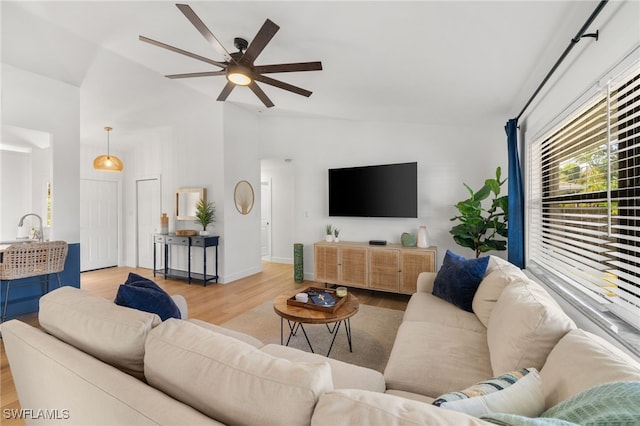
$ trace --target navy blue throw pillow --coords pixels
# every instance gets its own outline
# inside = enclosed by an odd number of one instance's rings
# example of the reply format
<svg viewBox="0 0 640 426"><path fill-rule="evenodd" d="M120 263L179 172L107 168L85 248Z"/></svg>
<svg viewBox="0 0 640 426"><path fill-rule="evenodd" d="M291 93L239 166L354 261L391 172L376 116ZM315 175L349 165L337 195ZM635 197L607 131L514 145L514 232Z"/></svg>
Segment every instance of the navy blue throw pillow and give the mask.
<svg viewBox="0 0 640 426"><path fill-rule="evenodd" d="M438 272L434 282L433 295L441 298L451 303L468 312L473 312L472 307L473 298L488 266L489 257L485 257L474 259L467 259L448 250L447 250L442 267Z"/></svg>
<svg viewBox="0 0 640 426"><path fill-rule="evenodd" d="M181 315L179 309L171 297L161 288L156 283L151 280L133 273L130 273L125 283L120 285L114 302L118 305L156 314L164 321L169 318L175 318L180 319Z"/></svg>

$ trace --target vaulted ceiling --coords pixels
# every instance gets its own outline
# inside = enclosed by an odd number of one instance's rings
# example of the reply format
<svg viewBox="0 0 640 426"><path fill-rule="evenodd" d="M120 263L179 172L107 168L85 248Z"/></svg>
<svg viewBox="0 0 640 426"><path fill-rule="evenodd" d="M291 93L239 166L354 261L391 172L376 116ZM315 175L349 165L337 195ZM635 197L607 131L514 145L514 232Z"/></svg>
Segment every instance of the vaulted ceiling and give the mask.
<svg viewBox="0 0 640 426"><path fill-rule="evenodd" d="M303 114L347 119L452 125L471 125L506 120L515 116L597 4L595 1L199 1L188 3L228 51L233 51L233 37L252 39L267 17L282 27L258 58L256 64L290 62L323 61L324 71L272 74L276 78L313 91L309 99L266 85L261 86L276 106L267 110L248 88L236 88L227 99L266 114ZM170 1L28 1L2 1L2 62L65 82L82 88L83 120L99 134L108 116L114 109L131 115L131 99L145 99L144 91L157 91L157 86L142 81L139 74L152 73L166 87L187 87L215 100L227 81L223 76L176 80L162 79L165 74L218 70L213 66L138 41L140 34L218 61L223 59ZM126 122L132 131L153 121L141 117L138 124L129 116ZM154 112L148 100L145 109Z"/></svg>

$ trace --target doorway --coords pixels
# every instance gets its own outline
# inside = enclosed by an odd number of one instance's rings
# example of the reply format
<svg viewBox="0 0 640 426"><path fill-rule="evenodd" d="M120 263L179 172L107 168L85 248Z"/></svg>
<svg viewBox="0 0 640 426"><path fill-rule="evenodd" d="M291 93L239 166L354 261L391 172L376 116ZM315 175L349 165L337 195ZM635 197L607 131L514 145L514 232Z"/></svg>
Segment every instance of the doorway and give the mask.
<svg viewBox="0 0 640 426"><path fill-rule="evenodd" d="M261 182L261 256L263 261L271 262L272 258L271 225L271 216L272 212L271 197L271 179L267 178L263 178Z"/></svg>
<svg viewBox="0 0 640 426"><path fill-rule="evenodd" d="M161 191L159 178L136 179L136 210L137 214L136 218L137 240L137 266L141 268L153 269L154 265L153 261L154 253L153 234L158 231L161 213Z"/></svg>
<svg viewBox="0 0 640 426"><path fill-rule="evenodd" d="M81 249L80 268L81 272L102 268L118 266L118 181L107 181L80 179L80 245Z"/></svg>
<svg viewBox="0 0 640 426"><path fill-rule="evenodd" d="M294 207L294 186L293 163L291 159L262 159L261 164L261 216L262 225L261 229L262 235L261 242L263 255L262 259L271 262L293 264L293 245L295 224L293 211Z"/></svg>

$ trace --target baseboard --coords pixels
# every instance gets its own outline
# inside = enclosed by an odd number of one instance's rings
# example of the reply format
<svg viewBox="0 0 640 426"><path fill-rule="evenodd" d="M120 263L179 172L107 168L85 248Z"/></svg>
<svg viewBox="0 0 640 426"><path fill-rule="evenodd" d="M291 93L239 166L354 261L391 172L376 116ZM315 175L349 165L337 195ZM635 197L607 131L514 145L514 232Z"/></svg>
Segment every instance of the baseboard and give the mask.
<svg viewBox="0 0 640 426"><path fill-rule="evenodd" d="M272 257L271 262L273 263L292 264L293 264L293 260L292 258L280 257Z"/></svg>
<svg viewBox="0 0 640 426"><path fill-rule="evenodd" d="M223 284L227 284L240 279L262 272L261 266L255 266L257 267L250 268L231 274L225 275L220 277L219 283Z"/></svg>

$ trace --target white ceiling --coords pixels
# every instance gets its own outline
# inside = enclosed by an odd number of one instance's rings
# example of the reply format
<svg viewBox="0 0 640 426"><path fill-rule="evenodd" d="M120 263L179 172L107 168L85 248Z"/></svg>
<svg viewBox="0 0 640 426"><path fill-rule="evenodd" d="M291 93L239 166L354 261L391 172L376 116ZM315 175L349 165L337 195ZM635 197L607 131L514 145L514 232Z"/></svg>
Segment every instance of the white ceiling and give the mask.
<svg viewBox="0 0 640 426"><path fill-rule="evenodd" d="M233 52L233 37L242 36L250 41L267 17L282 27L258 58L256 64L322 60L324 71L278 74L271 76L315 92L307 98L266 85L261 86L276 106L267 111L248 88L236 88L227 100L248 105L267 114L298 114L337 117L346 119L438 124L479 124L505 121L515 116L599 2L595 1L252 1L201 1L188 3L227 49ZM152 115L154 102L141 92L154 90L136 72L158 75L215 70L212 66L139 41L139 34L217 60L223 60L170 1L66 1L2 2L2 62L82 87L82 138L104 144L104 126L120 120L130 133L140 132L158 123L141 116L139 122L131 118L131 99L147 99L145 110ZM183 84L206 95L214 102L225 83L224 77L170 80L159 77L165 88ZM117 77L119 88L108 87L107 72ZM126 119L114 111L130 114Z"/></svg>

